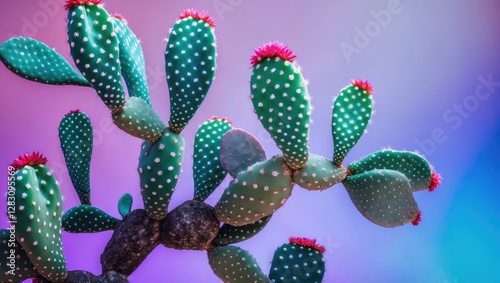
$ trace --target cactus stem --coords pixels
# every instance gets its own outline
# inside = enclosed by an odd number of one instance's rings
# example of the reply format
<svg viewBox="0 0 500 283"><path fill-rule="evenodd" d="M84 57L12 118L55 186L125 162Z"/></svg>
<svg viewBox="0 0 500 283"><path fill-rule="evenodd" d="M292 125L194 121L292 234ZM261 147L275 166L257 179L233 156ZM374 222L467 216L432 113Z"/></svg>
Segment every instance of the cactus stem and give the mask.
<svg viewBox="0 0 500 283"><path fill-rule="evenodd" d="M421 211L419 211L415 219L415 220L412 221L412 223L414 226L418 226L421 221Z"/></svg>
<svg viewBox="0 0 500 283"><path fill-rule="evenodd" d="M183 11L184 12L180 15L180 19L191 17L196 20L201 20L205 22L209 25L214 28L216 27L214 19L209 16L207 12L203 11L199 11L192 9L187 9Z"/></svg>
<svg viewBox="0 0 500 283"><path fill-rule="evenodd" d="M316 243L316 239L312 239L300 237L291 237L290 236L289 241L291 244L295 244L306 247L310 247L318 251L323 254L325 251L326 250L325 247Z"/></svg>
<svg viewBox="0 0 500 283"><path fill-rule="evenodd" d="M270 42L265 44L259 48L255 49L255 54L250 58L251 62L252 68L259 62L266 58L274 57L278 57L282 59L293 63L296 56L287 46L280 42L276 41L274 42Z"/></svg>
<svg viewBox="0 0 500 283"><path fill-rule="evenodd" d="M121 21L126 24L128 24L128 21L123 17L124 16L118 13L114 13L113 15L112 13L112 17L113 17Z"/></svg>
<svg viewBox="0 0 500 283"><path fill-rule="evenodd" d="M429 186L429 191L431 192L435 190L441 183L442 179L442 177L439 173L435 172L433 172L431 178L431 184Z"/></svg>
<svg viewBox="0 0 500 283"><path fill-rule="evenodd" d="M100 0L66 0L65 9L68 10L69 10L77 6L89 4L94 4L96 5L101 4L102 1Z"/></svg>
<svg viewBox="0 0 500 283"><path fill-rule="evenodd" d="M361 89L367 91L371 96L373 93L373 88L371 84L367 81L365 81L358 79L353 79L351 82L352 85L360 88Z"/></svg>
<svg viewBox="0 0 500 283"><path fill-rule="evenodd" d="M46 158L41 154L37 152L33 152L32 154L26 153L22 156L20 156L10 165L15 168L16 171L24 167L24 166L45 165L47 161L47 158Z"/></svg>

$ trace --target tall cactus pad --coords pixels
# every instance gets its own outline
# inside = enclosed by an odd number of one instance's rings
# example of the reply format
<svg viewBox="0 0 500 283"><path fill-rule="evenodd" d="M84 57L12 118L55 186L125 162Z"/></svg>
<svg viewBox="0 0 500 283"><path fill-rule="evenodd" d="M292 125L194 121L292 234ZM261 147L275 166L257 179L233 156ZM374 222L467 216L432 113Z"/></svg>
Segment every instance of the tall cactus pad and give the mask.
<svg viewBox="0 0 500 283"><path fill-rule="evenodd" d="M21 282L26 279L38 276L39 274L27 255L26 252L15 238L16 228L12 227L8 229L0 229L0 254L2 257L0 260L0 282Z"/></svg>
<svg viewBox="0 0 500 283"><path fill-rule="evenodd" d="M67 85L90 86L86 79L80 73L73 69L69 63L58 53L43 43L31 38L21 37L16 37L8 40L0 45L0 59L10 71L23 78L36 82L54 85Z"/></svg>
<svg viewBox="0 0 500 283"><path fill-rule="evenodd" d="M208 257L210 266L216 275L225 283L234 283L243 282L250 283L271 282L267 276L262 271L254 257L247 251L235 246L225 246L219 247L213 246L208 251Z"/></svg>
<svg viewBox="0 0 500 283"><path fill-rule="evenodd" d="M350 85L341 90L339 94L334 101L332 117L332 131L334 143L334 163L340 165L343 161L345 157L352 148L359 140L366 129L370 120L372 113L372 94L373 90L371 86L368 82L359 80L353 80Z"/></svg>
<svg viewBox="0 0 500 283"><path fill-rule="evenodd" d="M283 245L276 250L273 259L269 277L273 282L280 283L321 283L325 273L325 264L323 254L326 251L324 247L316 244L316 240L313 240L305 238L299 238L291 237L289 243Z"/></svg>
<svg viewBox="0 0 500 283"><path fill-rule="evenodd" d="M72 208L65 213L62 218L62 227L64 231L72 233L93 233L100 232L108 230L113 230L120 221L98 208L90 205L79 205Z"/></svg>
<svg viewBox="0 0 500 283"><path fill-rule="evenodd" d="M265 228L272 216L272 214L260 219L254 223L249 224L237 227L228 224L224 224L219 230L219 232L215 239L211 242L214 244L220 246L228 245L244 241L256 235Z"/></svg>
<svg viewBox="0 0 500 283"><path fill-rule="evenodd" d="M71 54L77 67L83 75L90 83L104 103L114 112L120 110L125 102L124 92L121 80L121 74L119 48L119 41L113 23L113 19L98 1L89 0L73 1L70 0L66 6L68 10L68 34Z"/></svg>
<svg viewBox="0 0 500 283"><path fill-rule="evenodd" d="M329 188L338 183L343 181L347 176L345 168L336 165L330 160L322 156L311 154L305 167L298 170L294 171L293 178L294 183L308 190L323 190Z"/></svg>
<svg viewBox="0 0 500 283"><path fill-rule="evenodd" d="M412 221L415 226L419 223L420 213L417 204L413 196L409 180L406 176L399 172L391 170L373 170L368 172L350 176L346 179L343 183L352 201L360 213L370 221L380 226L391 228L404 225Z"/></svg>
<svg viewBox="0 0 500 283"><path fill-rule="evenodd" d="M133 201L132 195L130 193L126 193L119 199L118 206L118 210L123 219L124 218L131 212Z"/></svg>
<svg viewBox="0 0 500 283"><path fill-rule="evenodd" d="M194 193L195 199L202 201L209 197L212 192L217 188L227 175L227 173L222 166L220 160L221 144L221 140L224 134L232 128L231 122L225 118L220 119L214 116L212 119L200 125L195 137L193 161L193 171L195 191Z"/></svg>
<svg viewBox="0 0 500 283"><path fill-rule="evenodd" d="M42 276L53 282L61 282L67 277L67 269L62 245L61 230L62 198L58 183L55 179L51 170L43 164L47 160L39 159L37 159L36 154L22 156L14 162L13 166L18 169L15 175L15 191L17 218L16 240L21 244L31 261Z"/></svg>
<svg viewBox="0 0 500 283"><path fill-rule="evenodd" d="M93 141L93 134L91 122L87 115L82 112L75 110L65 115L59 126L59 139L71 180L82 204L90 204L90 165L92 153Z"/></svg>
<svg viewBox="0 0 500 283"><path fill-rule="evenodd" d="M406 151L400 151L389 149L385 149L371 154L360 160L352 163L348 167L353 174L357 174L367 172L376 169L385 169L394 170L403 173L408 178L413 192L424 190L426 189L433 190L437 185L434 180L437 173L434 173L431 165L423 156L417 153Z"/></svg>
<svg viewBox="0 0 500 283"><path fill-rule="evenodd" d="M142 99L137 97L131 97L127 99L121 111L113 114L112 117L114 123L121 129L131 135L153 143L154 143L161 137L166 126L158 115L149 104Z"/></svg>
<svg viewBox="0 0 500 283"><path fill-rule="evenodd" d="M147 141L143 142L140 157L138 170L140 179L141 192L145 209L149 217L155 220L161 220L167 216L167 208L181 172L182 161L184 149L184 140L182 136L172 132L167 128L162 136L157 142L153 144Z"/></svg>
<svg viewBox="0 0 500 283"><path fill-rule="evenodd" d="M130 96L138 97L144 100L147 104L151 105L146 77L145 61L142 48L136 36L128 26L126 20L119 15L114 14L113 17L113 21L114 25L117 30L117 35L119 40L120 56L120 60L121 72L126 83L128 92Z"/></svg>
<svg viewBox="0 0 500 283"><path fill-rule="evenodd" d="M216 62L216 48L214 30L214 21L204 12L200 12L192 10L186 10L171 30L168 40L165 53L165 65L170 97L170 116L169 127L173 132L180 133L194 115L205 98L215 76Z"/></svg>
<svg viewBox="0 0 500 283"><path fill-rule="evenodd" d="M262 218L272 214L278 209L285 204L292 191L293 185L291 174L293 173L286 164L281 156L276 156L271 159L254 165L238 175L230 184L215 207L215 213L219 221L227 223L234 226L241 226L253 223Z"/></svg>
<svg viewBox="0 0 500 283"><path fill-rule="evenodd" d="M251 134L239 128L234 128L229 131L222 137L220 155L220 160L223 167L234 179L240 172L245 170L250 166L267 159L265 151L261 143Z"/></svg>
<svg viewBox="0 0 500 283"><path fill-rule="evenodd" d="M275 42L256 49L255 54L252 58L253 71L251 77L251 99L258 118L282 151L285 161L290 168L294 170L304 167L308 158L308 147L311 106L307 88L307 84L302 75L300 69L294 62L295 57L288 48L280 43Z"/></svg>

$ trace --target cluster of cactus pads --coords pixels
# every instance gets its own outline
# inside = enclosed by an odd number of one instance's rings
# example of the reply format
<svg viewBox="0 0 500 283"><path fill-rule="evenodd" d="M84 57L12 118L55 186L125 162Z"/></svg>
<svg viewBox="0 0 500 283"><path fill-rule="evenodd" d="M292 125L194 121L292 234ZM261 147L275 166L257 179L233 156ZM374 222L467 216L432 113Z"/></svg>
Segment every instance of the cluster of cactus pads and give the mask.
<svg viewBox="0 0 500 283"><path fill-rule="evenodd" d="M441 180L429 162L419 153L384 149L343 167L343 160L365 131L372 114L372 86L366 81L354 80L341 90L334 100L332 118L334 153L332 159L310 153L308 144L311 121L311 103L306 82L291 50L279 42L273 42L256 49L251 61L250 94L257 116L283 154L268 158L260 142L249 133L233 126L229 119L213 117L199 127L194 143L193 169L194 181L194 201L205 201L229 174L232 180L213 209L216 218L222 226L206 246L209 262L215 274L224 282L322 282L325 270L323 247L306 238L292 238L275 252L270 272L266 275L249 252L232 245L254 236L266 226L275 212L286 203L296 185L308 190L324 190L342 182L358 211L371 222L384 227L395 227L410 223L417 225L421 219L421 214L413 196L414 192L426 189L434 190ZM35 39L20 37L9 39L0 46L0 59L9 70L26 79L51 85L73 85L91 87L110 110L115 125L131 135L142 139L138 169L144 210L152 221L163 221L169 213L169 203L180 176L185 143L181 134L207 95L215 74L216 64L215 23L206 13L193 10L185 10L170 31L165 52L165 68L170 98L170 118L166 124L151 107L145 73L145 62L139 41L122 16L108 14L100 0L67 0L68 20L68 42L77 71L57 52ZM114 229L131 213L132 197L126 193L118 202L119 220L91 204L90 178L93 132L89 117L78 109L64 115L59 127L60 142L71 180L81 204L63 212L61 190L51 170L45 165L48 160L38 153L21 155L12 165L15 169L15 207L17 220L15 238L16 269L12 271L6 258L0 261L0 282L19 282L28 278L43 278L51 282L64 282L69 277L61 237L63 231L74 233L92 233ZM8 228L0 231L2 254L11 253Z"/></svg>

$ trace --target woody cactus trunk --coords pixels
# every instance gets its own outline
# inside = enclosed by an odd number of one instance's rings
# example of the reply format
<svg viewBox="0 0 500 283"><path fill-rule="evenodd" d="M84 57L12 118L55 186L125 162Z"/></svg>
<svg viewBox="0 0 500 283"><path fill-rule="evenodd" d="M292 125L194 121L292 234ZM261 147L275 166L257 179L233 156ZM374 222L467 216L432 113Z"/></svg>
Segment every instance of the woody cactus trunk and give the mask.
<svg viewBox="0 0 500 283"><path fill-rule="evenodd" d="M121 16L108 14L100 0L68 0L66 6L68 13L68 43L77 71L58 53L43 43L31 38L17 37L0 44L0 59L7 68L20 77L40 83L56 85L73 85L93 88L109 110L115 125L130 135L143 140L139 153L138 171L143 208L131 211L132 199L130 194L123 195L118 203L119 219L92 205L90 183L93 131L89 117L81 110L71 110L62 119L59 128L60 143L72 184L82 204L69 208L62 206L62 191L51 169L46 166L47 159L37 152L23 154L11 164L16 173L12 179L13 195L7 195L15 204L16 235L12 240L8 229L2 229L0 249L3 254L15 253L17 268L12 269L7 258L3 257L0 263L0 282L19 282L32 277L35 282L125 282L152 250L161 245L169 248L207 251L208 261L214 272L224 282L322 282L325 271L324 248L311 239L293 237L275 251L270 272L264 272L250 253L234 245L258 234L270 221L274 213L287 202L294 189L325 190L341 182L358 211L371 222L384 227L395 227L411 223L417 226L422 216L412 193L426 189L434 190L441 180L429 162L419 153L386 149L370 154L359 161L343 166L344 158L361 137L369 123L373 108L373 89L369 82L358 80L350 81L334 98L331 125L334 153L331 158L315 155L309 151L309 131L311 124L311 102L306 81L295 61L296 56L281 42L268 43L256 49L251 59L250 96L258 118L274 140L281 154L267 158L264 148L254 136L232 124L227 118L212 117L200 126L194 140L193 172L194 182L193 198L175 208L168 207L171 198L178 185L186 145L182 132L203 102L214 79L217 58L214 21L204 12L185 10L170 31L165 52L165 69L170 99L170 119L165 123L152 108L146 80L144 57L138 39ZM113 229L112 236L101 255L102 275L96 276L87 271L68 271L61 237L62 233L96 233ZM232 180L214 207L204 202L228 175Z"/></svg>

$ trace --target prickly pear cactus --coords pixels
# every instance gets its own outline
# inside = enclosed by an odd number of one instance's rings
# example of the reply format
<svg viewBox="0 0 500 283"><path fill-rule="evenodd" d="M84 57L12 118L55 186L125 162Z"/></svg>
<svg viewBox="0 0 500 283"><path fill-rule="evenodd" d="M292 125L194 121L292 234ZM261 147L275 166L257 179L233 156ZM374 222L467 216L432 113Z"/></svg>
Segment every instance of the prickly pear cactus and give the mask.
<svg viewBox="0 0 500 283"><path fill-rule="evenodd" d="M0 61L12 72L25 79L45 84L91 86L110 110L114 124L128 134L143 140L137 166L143 209L132 210L132 194L126 193L118 201L119 219L91 204L90 178L93 132L89 117L79 110L66 113L59 126L59 140L70 177L81 204L63 211L61 191L53 173L46 165L47 160L37 153L20 156L12 165L15 170L13 188L17 226L15 236L7 229L0 229L0 250L3 254L16 253L16 276L12 275L10 259L0 260L0 282L17 282L30 278L43 282L124 282L157 246L181 249L206 250L212 271L224 282L322 282L325 273L324 248L308 238L292 238L275 251L269 276L263 272L250 252L231 245L256 237L291 196L295 185L311 191L328 189L338 183L342 183L355 207L369 221L383 227L396 227L410 223L418 225L422 217L413 193L426 189L434 190L443 180L425 157L417 153L387 149L375 152L344 167L343 162L348 153L361 139L370 121L373 109L373 88L368 81L354 80L334 97L331 126L334 149L332 159L311 153L309 147L312 105L306 81L291 49L279 42L267 43L256 49L251 57L250 98L257 116L265 130L270 134L281 153L268 159L263 146L253 135L243 129L233 128L228 119L214 117L200 125L194 140L193 169L195 198L174 209L168 208L175 189L187 189L177 184L181 176L185 145L182 132L208 95L215 74L216 62L215 21L205 12L188 9L183 12L169 33L164 55L170 105L169 121L165 122L151 104L146 76L143 50L138 39L122 16L108 13L100 0L66 0L68 41L70 53L80 74L58 53L35 39L20 37L10 39L0 45ZM102 275L98 277L83 271L68 271L62 245L62 230L72 233L93 233L112 230L112 236L101 255ZM213 208L203 202L221 186L227 174L232 179ZM13 203L8 195L8 206Z"/></svg>

